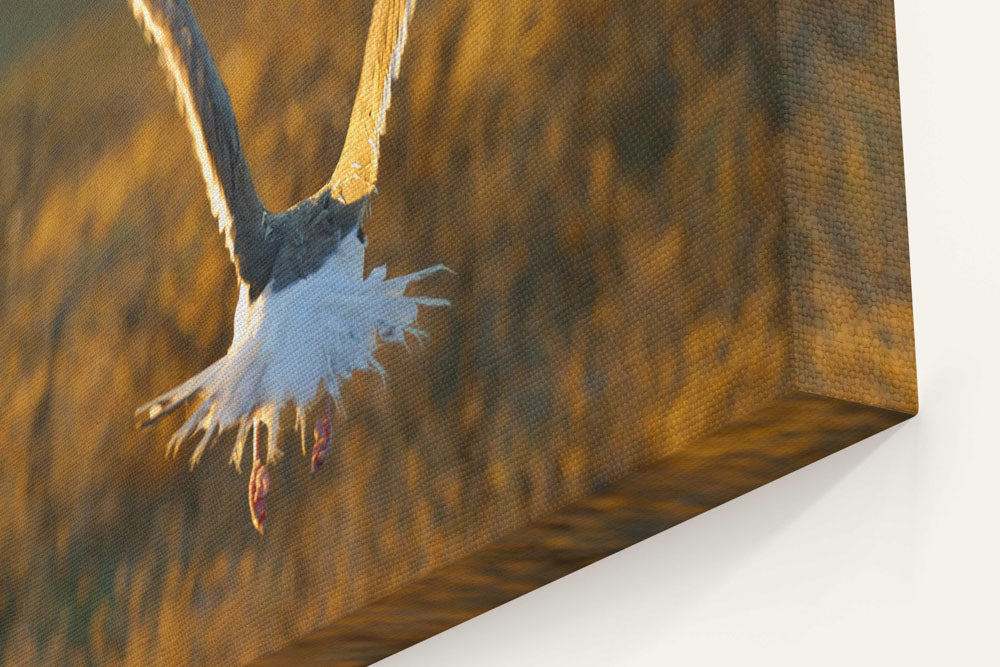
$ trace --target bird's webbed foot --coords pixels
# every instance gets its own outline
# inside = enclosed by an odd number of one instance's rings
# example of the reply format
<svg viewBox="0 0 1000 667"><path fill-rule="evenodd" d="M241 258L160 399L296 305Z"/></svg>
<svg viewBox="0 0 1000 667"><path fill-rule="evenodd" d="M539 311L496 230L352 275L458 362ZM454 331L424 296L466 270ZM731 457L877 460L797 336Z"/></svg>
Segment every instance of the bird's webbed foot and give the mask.
<svg viewBox="0 0 1000 667"><path fill-rule="evenodd" d="M330 454L332 443L332 424L330 410L330 399L327 398L324 414L316 421L314 432L314 443L311 460L311 474L314 474L322 468Z"/></svg>
<svg viewBox="0 0 1000 667"><path fill-rule="evenodd" d="M256 530L263 534L267 517L267 497L270 486L269 474L266 465L255 458L249 485L249 503L252 522Z"/></svg>
<svg viewBox="0 0 1000 667"><path fill-rule="evenodd" d="M267 517L267 497L270 487L270 479L266 464L261 462L258 452L258 423L254 421L253 466L250 477L248 495L251 518L254 528L263 534Z"/></svg>

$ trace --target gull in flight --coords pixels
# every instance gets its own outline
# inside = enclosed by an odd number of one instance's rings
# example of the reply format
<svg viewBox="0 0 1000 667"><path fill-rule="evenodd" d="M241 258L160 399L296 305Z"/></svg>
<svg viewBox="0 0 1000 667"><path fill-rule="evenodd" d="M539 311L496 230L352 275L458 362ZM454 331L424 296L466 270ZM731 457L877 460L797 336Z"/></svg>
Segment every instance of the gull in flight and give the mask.
<svg viewBox="0 0 1000 667"><path fill-rule="evenodd" d="M340 383L360 369L386 373L373 354L381 343L404 343L407 332L421 340L427 334L414 326L419 306L447 306L445 299L404 296L408 284L447 268L441 265L387 280L384 265L363 276L366 238L362 230L375 189L380 137L384 131L392 81L397 77L415 0L376 0L365 48L361 76L342 152L331 178L317 193L281 213L267 210L258 197L241 145L231 102L187 0L130 0L137 21L157 48L163 66L171 80L190 133L210 202L240 282L232 341L227 354L190 379L136 410L142 427L153 424L194 397L199 399L193 411L167 444L168 455L193 433L203 432L190 460L192 467L223 430L239 427L230 460L239 471L248 430L253 442L253 464L248 487L252 525L263 534L270 479L266 467L281 455L277 444L279 409L290 400L295 407L295 422L306 454L305 406L321 395L326 409L315 425L311 462L313 473L325 463L331 447L331 403L340 407ZM261 424L267 427L266 454L259 445Z"/></svg>

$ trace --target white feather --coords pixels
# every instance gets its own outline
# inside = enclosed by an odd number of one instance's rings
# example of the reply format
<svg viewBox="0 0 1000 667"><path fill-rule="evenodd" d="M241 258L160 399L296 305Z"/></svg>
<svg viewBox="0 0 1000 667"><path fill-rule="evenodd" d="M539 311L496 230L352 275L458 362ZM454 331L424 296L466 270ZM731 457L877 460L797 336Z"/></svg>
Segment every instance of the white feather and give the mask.
<svg viewBox="0 0 1000 667"><path fill-rule="evenodd" d="M443 264L387 281L385 266L374 268L367 277L363 277L364 247L355 234L348 234L318 271L276 292L269 286L251 303L247 286L242 284L234 318L234 340L225 356L194 377L138 410L153 417L172 405L196 394L201 398L191 416L170 440L174 448L199 429L206 433L192 456L192 466L219 432L235 424L241 426L230 460L239 469L248 421L256 419L268 426L267 460L271 462L281 454L277 446L279 408L289 400L296 405L295 427L306 428L302 408L316 397L321 384L339 404L341 384L357 370L374 370L384 377L385 372L372 353L383 343L405 343L405 331L420 337L427 335L415 327L419 306L447 306L448 300L423 297L406 297L403 292L410 283L446 269Z"/></svg>

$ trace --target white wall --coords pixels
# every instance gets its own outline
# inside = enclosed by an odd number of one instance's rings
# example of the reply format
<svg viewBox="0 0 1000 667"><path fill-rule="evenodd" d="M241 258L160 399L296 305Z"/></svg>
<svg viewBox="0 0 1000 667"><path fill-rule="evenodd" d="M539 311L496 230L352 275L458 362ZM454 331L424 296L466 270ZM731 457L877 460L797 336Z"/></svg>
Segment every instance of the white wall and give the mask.
<svg viewBox="0 0 1000 667"><path fill-rule="evenodd" d="M895 665L1000 665L1000 649L994 639L1000 619L1000 441L995 415L1000 409L1000 214L996 203L1000 185L1000 8L988 0L897 0L896 4L921 412L916 418L740 498L412 648L385 662L392 666L545 665Z"/></svg>

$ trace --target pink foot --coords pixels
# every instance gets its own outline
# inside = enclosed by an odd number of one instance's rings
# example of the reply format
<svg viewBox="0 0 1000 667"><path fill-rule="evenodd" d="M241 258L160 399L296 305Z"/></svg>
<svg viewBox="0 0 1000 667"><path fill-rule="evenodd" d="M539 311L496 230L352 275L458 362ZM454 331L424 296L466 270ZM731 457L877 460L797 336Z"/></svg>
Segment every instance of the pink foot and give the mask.
<svg viewBox="0 0 1000 667"><path fill-rule="evenodd" d="M311 474L315 474L325 463L330 453L332 440L332 429L329 411L329 406L327 406L326 413L318 419L315 426L314 435L315 441L312 454L311 463Z"/></svg>
<svg viewBox="0 0 1000 667"><path fill-rule="evenodd" d="M266 504L267 495L269 491L270 481L266 465L261 463L259 459L255 458L249 484L249 504L252 522L256 530L263 534L267 517Z"/></svg>

